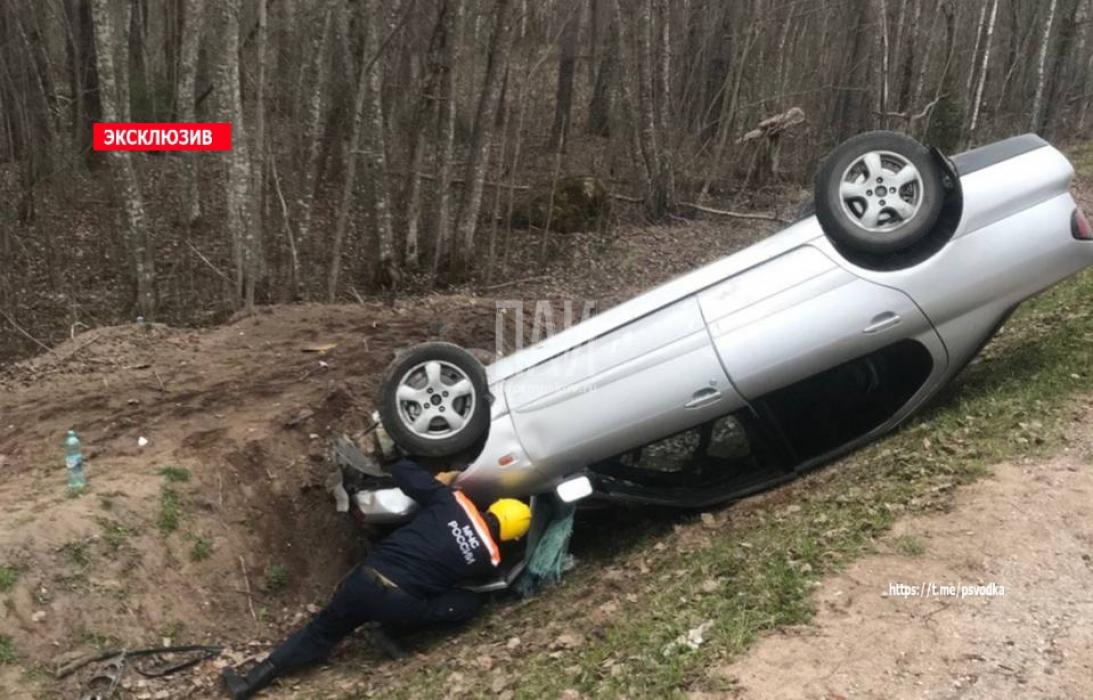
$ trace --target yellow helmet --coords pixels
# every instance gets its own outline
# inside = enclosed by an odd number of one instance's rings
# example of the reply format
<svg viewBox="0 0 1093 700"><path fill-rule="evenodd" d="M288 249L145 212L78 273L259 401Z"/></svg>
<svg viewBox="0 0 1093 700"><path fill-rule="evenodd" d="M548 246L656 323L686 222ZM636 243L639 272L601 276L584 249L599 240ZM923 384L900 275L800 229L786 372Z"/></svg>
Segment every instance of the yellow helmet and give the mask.
<svg viewBox="0 0 1093 700"><path fill-rule="evenodd" d="M488 512L494 515L499 523L499 533L502 541L509 541L516 540L524 536L530 528L531 520L531 509L523 502L517 499L505 498L496 501L488 508Z"/></svg>

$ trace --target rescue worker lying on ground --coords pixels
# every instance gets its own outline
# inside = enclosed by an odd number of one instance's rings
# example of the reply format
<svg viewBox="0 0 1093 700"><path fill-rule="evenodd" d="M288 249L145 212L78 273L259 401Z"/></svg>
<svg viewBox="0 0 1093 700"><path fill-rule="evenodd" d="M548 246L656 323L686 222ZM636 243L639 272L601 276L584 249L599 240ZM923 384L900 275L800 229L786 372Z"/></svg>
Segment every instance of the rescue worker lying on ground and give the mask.
<svg viewBox="0 0 1093 700"><path fill-rule="evenodd" d="M346 576L329 602L308 624L294 633L244 677L229 667L222 674L223 685L229 696L238 700L248 698L278 677L324 660L339 641L365 622L378 622L384 627L405 630L435 625L465 622L475 615L482 604L477 594L457 587L457 583L490 575L500 563L501 554L498 542L520 539L530 527L531 513L527 505L516 499L502 499L492 504L483 515L465 494L449 485L458 472L445 472L434 477L427 469L405 458L392 466L389 471L399 488L422 507L413 520L377 544L364 561Z"/></svg>

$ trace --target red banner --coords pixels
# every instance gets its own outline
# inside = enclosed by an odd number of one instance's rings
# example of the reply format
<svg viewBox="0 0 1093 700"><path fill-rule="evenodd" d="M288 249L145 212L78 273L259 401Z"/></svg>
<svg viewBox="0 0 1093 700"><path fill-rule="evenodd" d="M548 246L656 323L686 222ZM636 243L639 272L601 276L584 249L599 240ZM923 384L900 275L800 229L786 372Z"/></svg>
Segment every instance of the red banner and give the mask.
<svg viewBox="0 0 1093 700"><path fill-rule="evenodd" d="M230 122L219 123L93 123L93 148L97 151L229 151L232 147L232 130Z"/></svg>

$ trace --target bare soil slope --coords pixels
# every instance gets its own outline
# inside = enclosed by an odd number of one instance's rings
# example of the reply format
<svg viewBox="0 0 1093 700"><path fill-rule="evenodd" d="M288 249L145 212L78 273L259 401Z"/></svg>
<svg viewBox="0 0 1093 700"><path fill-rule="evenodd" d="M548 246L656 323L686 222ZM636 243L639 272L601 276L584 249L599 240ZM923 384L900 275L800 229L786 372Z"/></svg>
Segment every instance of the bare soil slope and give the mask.
<svg viewBox="0 0 1093 700"><path fill-rule="evenodd" d="M386 305L276 308L209 332L181 331L159 326L102 328L80 335L46 355L5 370L0 399L0 563L16 576L0 618L21 660L41 663L73 648L137 644L264 636L269 625L308 602L323 599L364 544L346 517L337 517L322 483L328 470L323 461L326 440L333 431L355 431L367 425L375 379L398 348L433 337L473 346L493 347L494 306L467 298L449 297ZM65 494L61 441L68 428L76 428L84 443L90 489L78 498Z"/></svg>
<svg viewBox="0 0 1093 700"><path fill-rule="evenodd" d="M601 309L764 236L773 226L693 222L680 226L625 230L610 239L581 233L569 237L565 255L546 268L528 267L514 283L482 291L489 296L450 294L345 306L304 305L264 308L256 315L207 330L182 330L159 325L103 327L79 334L46 354L0 369L0 594L0 633L10 638L15 664L0 664L0 696L73 695L81 679L79 674L58 685L49 676L53 661L64 654L81 650L204 642L239 644L227 656L237 661L261 646L245 647L246 640L273 640L304 617L308 606L321 603L366 547L365 537L346 516L338 516L323 483L329 470L323 459L329 435L366 428L378 377L397 349L434 338L494 351L496 326L495 299L524 299L529 333L536 299L576 298L576 316L588 299ZM77 498L65 493L62 439L74 427L84 443L89 490ZM193 695L190 678L207 688L216 670L211 666L176 683L134 689L140 694ZM561 305L556 303L554 323L561 327Z"/></svg>

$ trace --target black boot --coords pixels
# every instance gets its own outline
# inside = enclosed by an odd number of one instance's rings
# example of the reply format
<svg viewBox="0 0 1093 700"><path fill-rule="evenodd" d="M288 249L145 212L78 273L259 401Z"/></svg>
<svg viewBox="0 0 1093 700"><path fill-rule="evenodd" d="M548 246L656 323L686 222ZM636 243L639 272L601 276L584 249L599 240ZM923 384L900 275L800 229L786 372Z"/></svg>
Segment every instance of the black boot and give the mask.
<svg viewBox="0 0 1093 700"><path fill-rule="evenodd" d="M234 668L228 667L223 670L221 675L222 685L228 696L235 700L245 700L266 687L279 675L279 670L267 659L260 663L249 671L244 677L240 677Z"/></svg>

